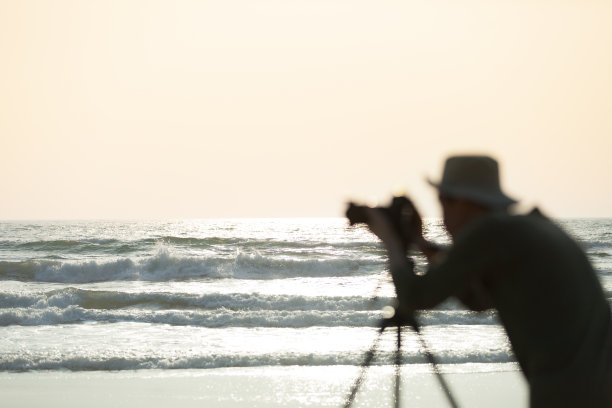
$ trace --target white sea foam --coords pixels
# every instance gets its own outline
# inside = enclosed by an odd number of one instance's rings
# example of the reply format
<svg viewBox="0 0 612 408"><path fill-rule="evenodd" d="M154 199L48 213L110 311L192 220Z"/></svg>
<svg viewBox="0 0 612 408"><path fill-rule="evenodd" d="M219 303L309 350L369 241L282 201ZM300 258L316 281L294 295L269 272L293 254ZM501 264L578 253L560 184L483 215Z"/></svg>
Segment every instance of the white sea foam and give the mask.
<svg viewBox="0 0 612 408"><path fill-rule="evenodd" d="M7 334L8 328L1 328L3 353L0 357L0 370L51 370L58 369L81 370L116 370L188 368L249 367L255 366L326 365L360 365L376 331L374 328L316 327L310 328L207 328L173 327L139 323L105 323L36 328L26 326ZM454 342L440 341L434 328L427 328L424 335L428 345L442 363L454 364L471 363L500 363L512 361L513 357L508 351L508 345L500 341L501 332L490 326L475 326L471 330L456 326L442 329L452 334ZM403 364L422 364L426 362L414 334L407 329L404 334L404 345L402 358ZM394 356L394 333L384 334L373 365L392 364ZM63 344L62 337L78 334L82 340L77 344ZM476 349L471 341L479 337L488 339Z"/></svg>
<svg viewBox="0 0 612 408"><path fill-rule="evenodd" d="M223 308L212 310L163 310L133 309L123 310L85 309L77 306L57 307L53 306L44 309L18 308L4 309L0 310L0 326L19 325L29 326L71 324L85 322L131 322L208 327L311 327L315 326L326 327L348 326L353 327L378 327L383 316L382 312L378 310L339 311L313 310L232 310ZM468 312L428 312L417 317L420 323L430 326L460 324L467 325L500 324L493 314L476 314Z"/></svg>
<svg viewBox="0 0 612 408"><path fill-rule="evenodd" d="M321 366L358 365L362 363L363 355L359 354L348 355L336 354L317 354L272 353L255 355L235 355L198 356L169 359L165 357L146 357L136 358L122 357L100 358L93 359L85 356L35 356L13 355L4 357L0 362L0 371L57 370L88 371L105 370L181 369L210 369L215 368L238 367L283 366ZM500 351L487 354L438 355L439 364L458 364L507 363L515 361L506 351ZM377 354L376 359L372 362L373 366L394 364L394 352L383 352ZM402 364L423 364L427 362L419 351L413 354L403 354L402 359Z"/></svg>
<svg viewBox="0 0 612 408"><path fill-rule="evenodd" d="M291 295L268 295L257 293L211 293L205 294L166 292L146 292L140 293L117 291L107 291L80 289L71 287L44 292L0 292L0 308L30 307L37 308L78 306L89 309L115 309L138 306L154 309L164 308L173 309L181 309L194 308L207 310L222 308L233 310L283 310L287 311L302 310L337 311L348 310L375 310L392 303L392 298L380 298L374 301L359 296L347 297L324 297Z"/></svg>
<svg viewBox="0 0 612 408"><path fill-rule="evenodd" d="M344 297L285 295L269 295L257 293L210 293L206 294L151 292L142 293L90 290L69 287L45 292L4 292L0 298L0 326L15 325L48 325L87 322L121 321L212 327L299 327L322 326L375 326L379 324L382 306L393 304L393 299L384 297L373 300L357 296ZM498 324L495 313L477 313L456 309L459 305L447 301L440 309L420 313L418 317L421 322L428 325L459 324Z"/></svg>

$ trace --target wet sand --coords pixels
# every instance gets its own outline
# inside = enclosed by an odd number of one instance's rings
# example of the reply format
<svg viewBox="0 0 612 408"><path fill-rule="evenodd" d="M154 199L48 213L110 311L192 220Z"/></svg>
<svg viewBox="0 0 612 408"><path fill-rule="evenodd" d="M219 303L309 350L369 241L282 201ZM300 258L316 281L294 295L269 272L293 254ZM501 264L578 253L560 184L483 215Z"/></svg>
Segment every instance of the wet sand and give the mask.
<svg viewBox="0 0 612 408"><path fill-rule="evenodd" d="M148 407L326 407L341 407L358 373L355 367L336 366L332 367L268 367L201 370L154 370L107 372L48 372L0 373L0 399L5 407ZM445 377L460 407L527 407L527 387L521 373L515 370L487 372L463 372L452 370ZM401 405L408 407L450 407L434 375L423 365L420 369L406 366L402 373ZM354 403L354 407L393 407L393 373L391 367L371 367Z"/></svg>

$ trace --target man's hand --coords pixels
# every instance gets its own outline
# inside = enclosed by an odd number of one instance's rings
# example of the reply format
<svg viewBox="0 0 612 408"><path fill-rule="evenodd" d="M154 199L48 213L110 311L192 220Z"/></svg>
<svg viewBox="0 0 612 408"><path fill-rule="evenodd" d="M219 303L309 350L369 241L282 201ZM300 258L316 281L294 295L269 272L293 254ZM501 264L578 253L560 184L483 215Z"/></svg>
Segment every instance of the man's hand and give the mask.
<svg viewBox="0 0 612 408"><path fill-rule="evenodd" d="M422 219L418 211L412 202L409 200L407 204L403 208L400 227L408 242L408 246L414 248L420 248L425 240L423 236L423 226Z"/></svg>
<svg viewBox="0 0 612 408"><path fill-rule="evenodd" d="M403 252L402 241L395 227L388 216L384 212L377 208L369 208L365 208L367 219L366 223L371 232L379 238L388 250L392 250L400 252Z"/></svg>
<svg viewBox="0 0 612 408"><path fill-rule="evenodd" d="M410 200L406 198L406 202L402 205L400 213L395 217L390 217L380 208L375 208L363 207L366 217L365 222L369 228L384 244L389 249L400 251L403 255L410 248L419 248L424 245L422 218ZM398 224L394 226L394 222Z"/></svg>

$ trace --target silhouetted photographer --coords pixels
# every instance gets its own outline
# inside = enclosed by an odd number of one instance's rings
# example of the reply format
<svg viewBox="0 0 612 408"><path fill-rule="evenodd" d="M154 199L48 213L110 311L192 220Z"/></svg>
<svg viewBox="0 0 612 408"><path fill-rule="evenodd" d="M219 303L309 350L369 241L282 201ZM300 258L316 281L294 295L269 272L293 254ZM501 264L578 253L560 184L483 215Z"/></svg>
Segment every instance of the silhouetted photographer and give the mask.
<svg viewBox="0 0 612 408"><path fill-rule="evenodd" d="M495 309L506 331L514 353L530 387L530 406L535 407L612 407L612 320L610 308L600 283L583 250L561 229L537 210L525 215L511 215L508 210L516 201L504 194L500 188L498 163L488 156L455 156L447 159L441 182L432 184L438 191L445 226L454 241L446 250L423 237L421 218L409 199L398 200L397 207L373 208L352 205L347 215L352 222L363 222L382 240L388 253L390 269L398 298L400 314L411 315L416 310L432 308L449 297L456 297L472 310ZM409 248L419 249L430 262L424 275L415 274L407 254Z"/></svg>

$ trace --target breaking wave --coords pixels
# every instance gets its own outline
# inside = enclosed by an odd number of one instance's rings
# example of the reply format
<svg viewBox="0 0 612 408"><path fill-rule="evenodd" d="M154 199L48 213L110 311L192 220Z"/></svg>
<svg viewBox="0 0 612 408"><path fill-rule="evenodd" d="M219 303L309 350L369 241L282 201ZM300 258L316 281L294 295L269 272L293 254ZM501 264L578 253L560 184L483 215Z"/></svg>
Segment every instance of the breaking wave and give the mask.
<svg viewBox="0 0 612 408"><path fill-rule="evenodd" d="M127 258L110 261L64 262L57 260L38 260L11 262L7 261L0 262L0 280L9 280L41 282L78 283L113 281L167 281L201 279L205 278L214 279L234 278L243 279L276 279L302 277L319 277L342 276L370 273L385 266L380 261L364 259L307 259L285 258L238 252L232 257L208 256L193 257L172 255L166 249L160 249L155 256L142 259L133 259Z"/></svg>

